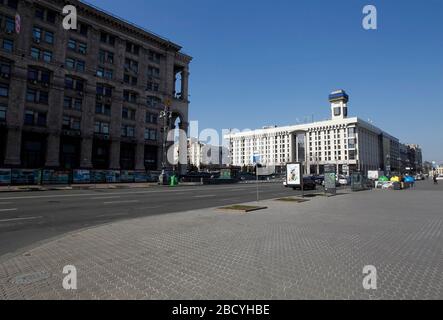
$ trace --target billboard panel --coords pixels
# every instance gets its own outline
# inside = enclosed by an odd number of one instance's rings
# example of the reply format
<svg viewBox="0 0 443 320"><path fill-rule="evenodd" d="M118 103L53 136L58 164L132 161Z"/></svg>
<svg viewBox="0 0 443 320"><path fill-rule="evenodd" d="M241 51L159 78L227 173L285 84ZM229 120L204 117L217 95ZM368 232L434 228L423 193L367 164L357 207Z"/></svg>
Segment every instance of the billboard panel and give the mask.
<svg viewBox="0 0 443 320"><path fill-rule="evenodd" d="M287 164L287 185L290 186L301 186L303 181L302 167L301 163L289 163L291 164Z"/></svg>

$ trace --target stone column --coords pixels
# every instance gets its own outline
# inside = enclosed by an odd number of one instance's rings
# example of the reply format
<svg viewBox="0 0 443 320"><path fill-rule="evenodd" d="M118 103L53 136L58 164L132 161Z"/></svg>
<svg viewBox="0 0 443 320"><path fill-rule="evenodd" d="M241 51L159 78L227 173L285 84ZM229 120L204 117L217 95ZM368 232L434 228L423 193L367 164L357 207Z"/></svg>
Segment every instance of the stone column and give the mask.
<svg viewBox="0 0 443 320"><path fill-rule="evenodd" d="M88 137L84 137L82 140L81 147L81 152L80 167L86 169L90 169L93 167L92 162L92 157L93 139Z"/></svg>
<svg viewBox="0 0 443 320"><path fill-rule="evenodd" d="M17 167L21 165L21 136L22 138L21 128L8 128L8 133L6 147L5 158L4 163L6 166Z"/></svg>
<svg viewBox="0 0 443 320"><path fill-rule="evenodd" d="M59 158L60 152L60 135L57 133L49 133L47 140L47 147L46 160L45 167L54 168L56 168L60 166Z"/></svg>
<svg viewBox="0 0 443 320"><path fill-rule="evenodd" d="M108 169L115 170L120 170L120 150L121 144L120 139L114 139L111 141L110 154L110 168Z"/></svg>
<svg viewBox="0 0 443 320"><path fill-rule="evenodd" d="M186 122L180 122L179 127L180 131L179 132L179 161L178 166L180 175L181 174L187 174L188 164L187 162L188 160L187 133L189 124Z"/></svg>
<svg viewBox="0 0 443 320"><path fill-rule="evenodd" d="M145 171L144 157L144 153L145 145L141 143L137 143L136 147L135 164L135 170Z"/></svg>
<svg viewBox="0 0 443 320"><path fill-rule="evenodd" d="M185 68L182 73L182 99L186 102L188 102L189 94L189 76L190 74L187 68Z"/></svg>

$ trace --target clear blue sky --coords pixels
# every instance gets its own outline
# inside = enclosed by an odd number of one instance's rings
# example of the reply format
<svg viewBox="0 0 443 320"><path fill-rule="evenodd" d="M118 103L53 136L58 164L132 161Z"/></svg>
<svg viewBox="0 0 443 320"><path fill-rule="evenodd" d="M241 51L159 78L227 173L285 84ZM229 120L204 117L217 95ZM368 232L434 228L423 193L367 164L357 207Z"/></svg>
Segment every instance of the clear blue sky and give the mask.
<svg viewBox="0 0 443 320"><path fill-rule="evenodd" d="M423 146L425 159L443 161L443 0L437 0L334 0L275 0L271 1L233 0L163 0L159 1L137 0L89 0L94 4L163 36L183 46L185 52L195 57L191 65L190 94L190 120L198 120L201 128L214 128L218 130L225 128L257 128L266 125L287 125L296 123L297 119L314 116L317 121L329 117L328 93L335 89L344 88L350 96L350 113L365 120L370 119L378 126L408 143L417 143ZM378 31L367 31L362 28L363 6L371 3L378 8Z"/></svg>

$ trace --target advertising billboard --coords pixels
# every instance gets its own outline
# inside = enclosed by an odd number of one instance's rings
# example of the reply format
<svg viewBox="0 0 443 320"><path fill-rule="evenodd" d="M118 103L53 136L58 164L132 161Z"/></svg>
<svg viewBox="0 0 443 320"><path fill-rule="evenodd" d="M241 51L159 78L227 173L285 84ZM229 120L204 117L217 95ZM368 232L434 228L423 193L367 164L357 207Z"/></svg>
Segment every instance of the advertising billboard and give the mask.
<svg viewBox="0 0 443 320"><path fill-rule="evenodd" d="M303 182L303 178L302 167L301 163L291 163L287 164L287 186L301 186Z"/></svg>

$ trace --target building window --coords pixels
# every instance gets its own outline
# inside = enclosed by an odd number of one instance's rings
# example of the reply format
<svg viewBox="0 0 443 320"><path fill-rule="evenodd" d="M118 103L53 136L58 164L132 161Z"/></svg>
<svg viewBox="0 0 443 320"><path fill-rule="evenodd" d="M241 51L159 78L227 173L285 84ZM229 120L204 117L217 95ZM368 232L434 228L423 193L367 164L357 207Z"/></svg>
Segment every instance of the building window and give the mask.
<svg viewBox="0 0 443 320"><path fill-rule="evenodd" d="M7 39L3 39L2 44L2 49L7 52L12 52L13 50L14 45L13 40Z"/></svg>
<svg viewBox="0 0 443 320"><path fill-rule="evenodd" d="M32 89L28 89L26 95L26 101L29 102L37 104L42 104L47 105L49 101L49 93L45 91L38 90Z"/></svg>
<svg viewBox="0 0 443 320"><path fill-rule="evenodd" d="M15 30L15 19L10 17L5 16L5 31L10 34L11 32L12 34Z"/></svg>
<svg viewBox="0 0 443 320"><path fill-rule="evenodd" d="M104 68L102 67L98 67L97 70L96 75L101 78L112 79L113 77L113 70Z"/></svg>
<svg viewBox="0 0 443 320"><path fill-rule="evenodd" d="M64 99L64 108L66 109L70 109L74 110L81 111L82 107L82 99L65 96Z"/></svg>
<svg viewBox="0 0 443 320"><path fill-rule="evenodd" d="M136 111L132 109L124 107L123 109L122 107L122 118L125 119L131 120L135 120Z"/></svg>
<svg viewBox="0 0 443 320"><path fill-rule="evenodd" d="M124 81L126 84L130 84L131 85L136 86L138 82L138 78L137 77L126 74L124 76Z"/></svg>
<svg viewBox="0 0 443 320"><path fill-rule="evenodd" d="M5 84L0 84L0 97L8 97L9 95L9 86Z"/></svg>
<svg viewBox="0 0 443 320"><path fill-rule="evenodd" d="M122 125L121 132L121 136L124 137L134 137L135 135L135 127L133 126L126 125Z"/></svg>
<svg viewBox="0 0 443 320"><path fill-rule="evenodd" d="M0 122L4 122L6 121L7 107L6 105L2 104L0 104Z"/></svg>
<svg viewBox="0 0 443 320"><path fill-rule="evenodd" d="M114 46L115 44L115 36L113 36L104 32L101 32L100 39L101 42L107 44L111 46Z"/></svg>
<svg viewBox="0 0 443 320"><path fill-rule="evenodd" d="M66 58L65 62L66 66L68 69L75 70L79 72L84 72L85 70L85 62L81 60L70 58Z"/></svg>
<svg viewBox="0 0 443 320"><path fill-rule="evenodd" d="M0 4L2 4L6 5L11 8L13 9L17 9L18 7L18 0L0 0Z"/></svg>
<svg viewBox="0 0 443 320"><path fill-rule="evenodd" d="M145 118L146 123L153 124L157 124L158 122L158 118L157 114L155 114L147 112L146 115L146 120Z"/></svg>
<svg viewBox="0 0 443 320"><path fill-rule="evenodd" d="M126 71L131 71L137 74L138 72L138 62L130 59L128 58L125 59L125 64L124 66Z"/></svg>
<svg viewBox="0 0 443 320"><path fill-rule="evenodd" d="M148 96L147 99L147 105L150 107L156 107L156 106L161 104L161 99L157 97L153 96Z"/></svg>
<svg viewBox="0 0 443 320"><path fill-rule="evenodd" d="M130 92L132 91L125 90L123 93L123 95L124 101L132 103L136 103L137 101L137 94L134 92Z"/></svg>
<svg viewBox="0 0 443 320"><path fill-rule="evenodd" d="M158 138L157 130L155 129L145 129L144 136L144 138L145 140L156 141Z"/></svg>
<svg viewBox="0 0 443 320"><path fill-rule="evenodd" d="M56 16L57 16L56 12L42 7L37 7L35 11L35 17L43 21L45 21L49 23L54 24L56 20Z"/></svg>
<svg viewBox="0 0 443 320"><path fill-rule="evenodd" d="M149 61L157 63L160 63L161 56L160 54L155 52L151 50L148 53L148 57Z"/></svg>
<svg viewBox="0 0 443 320"><path fill-rule="evenodd" d="M130 42L126 42L126 52L131 53L135 55L139 55L140 48L139 46L134 44Z"/></svg>
<svg viewBox="0 0 443 320"><path fill-rule="evenodd" d="M95 113L98 114L102 114L108 116L112 115L111 114L111 105L107 104L102 104L104 103L97 102L96 104Z"/></svg>
<svg viewBox="0 0 443 320"><path fill-rule="evenodd" d="M158 78L160 77L160 69L156 67L149 66L148 69L148 76Z"/></svg>
<svg viewBox="0 0 443 320"><path fill-rule="evenodd" d="M46 113L39 112L35 111L28 110L25 112L24 123L25 125L29 125L46 126Z"/></svg>
<svg viewBox="0 0 443 320"><path fill-rule="evenodd" d="M74 39L70 39L68 42L68 49L85 55L87 52L87 46L85 43L79 42Z"/></svg>
<svg viewBox="0 0 443 320"><path fill-rule="evenodd" d="M100 48L99 55L99 62L102 64L106 63L113 64L114 62L114 54L111 52L101 49Z"/></svg>
<svg viewBox="0 0 443 320"><path fill-rule="evenodd" d="M112 96L112 89L111 87L106 85L98 84L96 88L96 92L97 96L113 97Z"/></svg>
<svg viewBox="0 0 443 320"><path fill-rule="evenodd" d="M46 63L50 63L52 60L52 56L53 56L52 52L48 51L44 51L43 54L43 61L48 62Z"/></svg>
<svg viewBox="0 0 443 320"><path fill-rule="evenodd" d="M149 81L147 83L147 89L148 91L157 92L159 91L159 84L155 82Z"/></svg>
<svg viewBox="0 0 443 320"><path fill-rule="evenodd" d="M63 119L62 128L66 130L71 130L80 131L81 125L81 120L78 118L66 116L64 116Z"/></svg>
<svg viewBox="0 0 443 320"><path fill-rule="evenodd" d="M65 87L66 89L75 90L79 92L82 92L84 89L84 80L77 79L70 76L66 76L65 79Z"/></svg>
<svg viewBox="0 0 443 320"><path fill-rule="evenodd" d="M96 121L94 125L94 133L99 134L109 134L109 123L104 122Z"/></svg>

